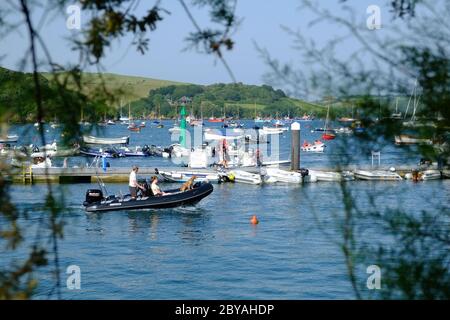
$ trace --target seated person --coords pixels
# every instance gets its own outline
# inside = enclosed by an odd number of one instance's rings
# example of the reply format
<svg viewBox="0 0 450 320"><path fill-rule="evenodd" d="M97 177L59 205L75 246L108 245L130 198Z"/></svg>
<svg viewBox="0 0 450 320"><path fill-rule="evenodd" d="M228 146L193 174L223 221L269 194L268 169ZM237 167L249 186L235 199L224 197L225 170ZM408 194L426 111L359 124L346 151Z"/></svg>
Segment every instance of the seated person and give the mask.
<svg viewBox="0 0 450 320"><path fill-rule="evenodd" d="M161 191L157 183L158 183L158 178L155 176L154 175L151 179L151 190L154 196L163 196L168 194L166 193Z"/></svg>

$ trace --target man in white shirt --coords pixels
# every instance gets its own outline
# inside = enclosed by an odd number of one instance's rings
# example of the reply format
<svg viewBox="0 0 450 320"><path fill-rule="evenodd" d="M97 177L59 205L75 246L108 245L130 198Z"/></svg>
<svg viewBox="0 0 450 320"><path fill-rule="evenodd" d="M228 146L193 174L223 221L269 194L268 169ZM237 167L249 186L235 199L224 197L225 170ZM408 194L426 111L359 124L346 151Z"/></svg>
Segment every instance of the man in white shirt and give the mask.
<svg viewBox="0 0 450 320"><path fill-rule="evenodd" d="M139 169L138 167L134 165L132 168L132 171L130 172L129 181L129 186L131 197L132 199L136 199L137 193L137 188L140 188L141 190L145 190L145 188L137 182L137 173Z"/></svg>

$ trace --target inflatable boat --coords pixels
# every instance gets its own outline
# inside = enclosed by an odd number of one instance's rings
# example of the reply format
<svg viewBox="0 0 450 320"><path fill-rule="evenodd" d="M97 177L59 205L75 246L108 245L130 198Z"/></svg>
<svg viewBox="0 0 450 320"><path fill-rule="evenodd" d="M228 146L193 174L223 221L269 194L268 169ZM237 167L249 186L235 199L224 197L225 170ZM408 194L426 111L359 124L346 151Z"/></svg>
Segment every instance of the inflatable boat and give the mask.
<svg viewBox="0 0 450 320"><path fill-rule="evenodd" d="M180 191L180 189L167 190L163 191L168 195L160 196L154 196L151 192L149 185L145 186L146 191L135 199L132 199L130 195L120 196L113 195L104 197L102 190L98 189L89 189L86 193L86 197L84 205L87 212L98 212L124 210L150 209L169 208L190 205L194 205L213 192L213 187L211 183L205 182L197 182L192 189L185 191Z"/></svg>

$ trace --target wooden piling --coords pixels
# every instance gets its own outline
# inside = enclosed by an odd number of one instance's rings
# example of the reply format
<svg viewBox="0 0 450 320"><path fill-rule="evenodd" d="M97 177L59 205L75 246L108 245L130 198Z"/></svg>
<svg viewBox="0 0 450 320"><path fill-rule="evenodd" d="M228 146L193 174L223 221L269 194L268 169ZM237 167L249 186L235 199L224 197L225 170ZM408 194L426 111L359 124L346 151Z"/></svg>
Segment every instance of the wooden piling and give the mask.
<svg viewBox="0 0 450 320"><path fill-rule="evenodd" d="M291 170L295 171L300 169L300 131L301 130L300 123L296 122L295 122L291 124Z"/></svg>

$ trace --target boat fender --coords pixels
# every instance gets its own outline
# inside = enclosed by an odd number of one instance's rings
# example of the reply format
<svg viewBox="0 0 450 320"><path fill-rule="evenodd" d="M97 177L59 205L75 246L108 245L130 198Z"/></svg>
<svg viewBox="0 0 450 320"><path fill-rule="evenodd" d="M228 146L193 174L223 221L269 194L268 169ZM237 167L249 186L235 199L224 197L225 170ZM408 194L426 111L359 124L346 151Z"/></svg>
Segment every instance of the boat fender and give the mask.
<svg viewBox="0 0 450 320"><path fill-rule="evenodd" d="M233 173L229 173L227 176L227 178L230 180L228 181L234 182L235 180L235 175Z"/></svg>

